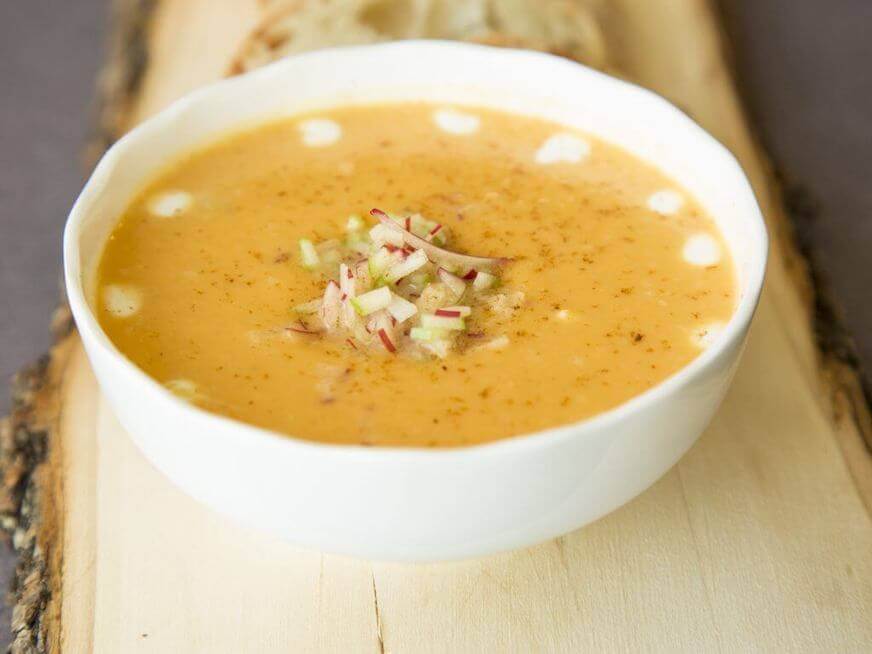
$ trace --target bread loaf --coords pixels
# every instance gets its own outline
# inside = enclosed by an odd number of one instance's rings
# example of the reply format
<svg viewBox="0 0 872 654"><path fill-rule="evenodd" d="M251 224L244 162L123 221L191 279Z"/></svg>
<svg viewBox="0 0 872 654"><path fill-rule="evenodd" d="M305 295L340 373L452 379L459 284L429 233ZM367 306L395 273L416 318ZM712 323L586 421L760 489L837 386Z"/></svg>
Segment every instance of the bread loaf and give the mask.
<svg viewBox="0 0 872 654"><path fill-rule="evenodd" d="M401 39L436 39L465 40L495 45L536 49L562 55L598 68L606 67L607 55L599 19L603 4L601 0L265 0L265 18L245 41L231 64L230 73L235 74L250 70L287 55L322 47L362 44Z"/></svg>

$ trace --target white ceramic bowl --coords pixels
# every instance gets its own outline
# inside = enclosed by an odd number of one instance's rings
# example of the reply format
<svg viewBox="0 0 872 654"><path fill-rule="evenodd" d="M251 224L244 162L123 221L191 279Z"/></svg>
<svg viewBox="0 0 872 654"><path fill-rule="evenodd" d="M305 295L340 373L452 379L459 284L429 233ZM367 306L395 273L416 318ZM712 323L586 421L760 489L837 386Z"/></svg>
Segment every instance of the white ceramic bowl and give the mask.
<svg viewBox="0 0 872 654"><path fill-rule="evenodd" d="M537 53L435 41L415 41L319 51L296 56L195 92L130 132L105 154L71 211L64 236L65 275L70 304L100 386L121 422L146 457L186 492L219 512L303 546L379 560L440 560L470 557L525 546L574 530L621 506L661 477L697 439L717 409L737 364L762 285L768 244L764 224L748 182L731 154L675 108L652 93L559 58ZM133 365L113 345L97 323L92 306L95 268L106 238L128 201L167 161L230 130L303 111L349 104L405 100L490 107L545 118L597 135L653 163L691 192L716 220L737 264L741 294L735 314L712 346L676 375L615 409L582 422L480 446L457 449L403 449L321 445L273 433L199 410L175 397Z"/></svg>

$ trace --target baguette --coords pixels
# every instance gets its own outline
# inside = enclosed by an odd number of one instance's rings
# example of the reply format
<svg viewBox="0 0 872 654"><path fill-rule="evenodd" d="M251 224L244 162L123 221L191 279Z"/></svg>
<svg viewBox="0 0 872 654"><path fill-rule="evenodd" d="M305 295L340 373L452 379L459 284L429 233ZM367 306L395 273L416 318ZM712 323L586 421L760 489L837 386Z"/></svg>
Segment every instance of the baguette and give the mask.
<svg viewBox="0 0 872 654"><path fill-rule="evenodd" d="M607 55L599 18L603 0L282 0L265 2L266 13L260 24L243 43L230 66L229 74L243 73L285 56L322 47L363 44L402 39L436 39L463 40L507 47L523 47L551 52L600 68L607 68Z"/></svg>

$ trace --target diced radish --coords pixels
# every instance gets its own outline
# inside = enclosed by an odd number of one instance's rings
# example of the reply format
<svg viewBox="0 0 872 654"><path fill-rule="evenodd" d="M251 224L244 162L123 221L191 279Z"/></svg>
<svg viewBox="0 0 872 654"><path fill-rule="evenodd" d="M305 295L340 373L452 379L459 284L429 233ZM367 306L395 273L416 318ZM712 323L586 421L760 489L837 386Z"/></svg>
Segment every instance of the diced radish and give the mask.
<svg viewBox="0 0 872 654"><path fill-rule="evenodd" d="M449 317L431 314L421 314L420 319L422 328L455 331L465 329L465 322L463 318L459 317Z"/></svg>
<svg viewBox="0 0 872 654"><path fill-rule="evenodd" d="M485 290L494 286L497 282L497 278L495 275L485 272L478 272L473 281L473 288L476 290Z"/></svg>
<svg viewBox="0 0 872 654"><path fill-rule="evenodd" d="M358 315L365 316L388 307L391 303L392 297L390 290L386 287L381 287L350 299L351 303Z"/></svg>
<svg viewBox="0 0 872 654"><path fill-rule="evenodd" d="M334 329L337 325L340 313L341 305L341 290L334 280L329 280L321 303L319 311L320 316L325 328L329 330Z"/></svg>
<svg viewBox="0 0 872 654"><path fill-rule="evenodd" d="M401 323L410 318L417 313L417 306L414 304L395 294L392 294L391 301L387 308L387 310L396 321Z"/></svg>
<svg viewBox="0 0 872 654"><path fill-rule="evenodd" d="M305 315L317 313L320 308L322 303L321 300L315 300L308 302L295 306L293 310L297 313Z"/></svg>
<svg viewBox="0 0 872 654"><path fill-rule="evenodd" d="M385 329L379 329L377 333L382 343L387 350L392 353L396 353L396 349L395 345Z"/></svg>
<svg viewBox="0 0 872 654"><path fill-rule="evenodd" d="M473 268L474 269L471 269L464 275L461 277L466 281L472 281L476 279L478 272Z"/></svg>
<svg viewBox="0 0 872 654"><path fill-rule="evenodd" d="M346 232L356 232L361 230L365 225L363 220L359 215L353 214L348 217L346 225Z"/></svg>
<svg viewBox="0 0 872 654"><path fill-rule="evenodd" d="M435 245L418 236L402 226L398 224L382 211L378 209L372 209L371 214L383 224L393 230L401 232L406 243L414 248L424 250L431 260L444 266L463 269L472 268L495 268L509 261L509 259L470 256L449 251Z"/></svg>
<svg viewBox="0 0 872 654"><path fill-rule="evenodd" d="M412 254L391 266L384 275L384 279L389 283L395 282L425 266L429 261L425 253L421 250L417 250Z"/></svg>
<svg viewBox="0 0 872 654"><path fill-rule="evenodd" d="M440 267L437 271L438 278L454 293L456 300L460 299L463 295L466 289L466 284L461 278Z"/></svg>
<svg viewBox="0 0 872 654"><path fill-rule="evenodd" d="M466 317L470 315L472 310L470 306L451 306L438 309L433 313L437 316L452 317Z"/></svg>
<svg viewBox="0 0 872 654"><path fill-rule="evenodd" d="M311 240L305 239L300 239L299 244L302 264L304 268L312 269L318 266L320 262L320 258Z"/></svg>
<svg viewBox="0 0 872 654"><path fill-rule="evenodd" d="M390 244L397 247L402 247L404 243L402 233L387 227L380 223L376 225L369 230L369 235L375 245L381 245Z"/></svg>

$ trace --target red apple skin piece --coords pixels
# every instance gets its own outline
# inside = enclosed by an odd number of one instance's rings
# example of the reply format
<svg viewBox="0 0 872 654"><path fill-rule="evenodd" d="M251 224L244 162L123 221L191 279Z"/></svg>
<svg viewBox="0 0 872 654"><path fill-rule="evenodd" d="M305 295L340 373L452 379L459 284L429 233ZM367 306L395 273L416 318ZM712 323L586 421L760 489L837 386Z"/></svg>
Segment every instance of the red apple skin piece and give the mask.
<svg viewBox="0 0 872 654"><path fill-rule="evenodd" d="M382 342L385 347L390 353L396 353L396 348L384 329L379 329L377 333Z"/></svg>
<svg viewBox="0 0 872 654"><path fill-rule="evenodd" d="M318 330L312 330L307 327L301 323L298 325L293 325L286 327L287 330L302 334L311 335L316 335L321 332Z"/></svg>

